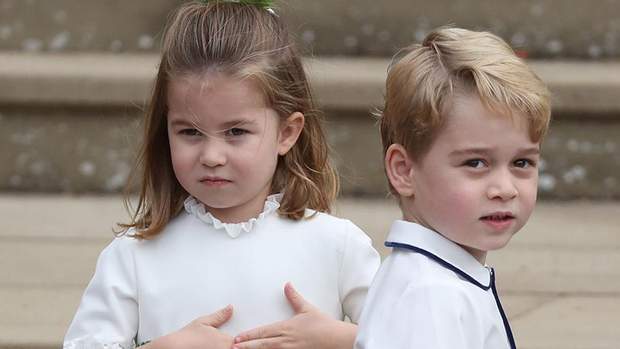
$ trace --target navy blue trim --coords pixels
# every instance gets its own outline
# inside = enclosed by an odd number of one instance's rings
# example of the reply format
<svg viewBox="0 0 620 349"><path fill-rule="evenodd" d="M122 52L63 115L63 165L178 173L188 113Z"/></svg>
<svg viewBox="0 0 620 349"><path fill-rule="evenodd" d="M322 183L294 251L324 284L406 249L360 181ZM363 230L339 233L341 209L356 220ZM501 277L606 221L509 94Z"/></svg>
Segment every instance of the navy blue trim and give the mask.
<svg viewBox="0 0 620 349"><path fill-rule="evenodd" d="M511 328L500 301L495 284L495 273L493 268L490 269L490 286L485 286L463 271L446 261L432 253L423 249L410 245L401 243L386 241L384 246L389 247L407 249L424 255L434 260L443 266L457 273L468 281L486 291L491 289L496 302L497 307L501 316L508 340L511 349L516 349L516 346Z"/></svg>
<svg viewBox="0 0 620 349"><path fill-rule="evenodd" d="M491 281L492 291L498 308L503 321L504 326L509 342L511 349L516 349L516 346L512 331L502 306L496 289L495 282L495 273L493 268L491 268Z"/></svg>
<svg viewBox="0 0 620 349"><path fill-rule="evenodd" d="M475 279L465 272L434 254L430 252L420 248L411 245L395 242L386 241L384 246L389 247L407 249L424 255L434 260L443 266L455 272L468 281L486 291L491 288L491 283L487 286L480 283Z"/></svg>

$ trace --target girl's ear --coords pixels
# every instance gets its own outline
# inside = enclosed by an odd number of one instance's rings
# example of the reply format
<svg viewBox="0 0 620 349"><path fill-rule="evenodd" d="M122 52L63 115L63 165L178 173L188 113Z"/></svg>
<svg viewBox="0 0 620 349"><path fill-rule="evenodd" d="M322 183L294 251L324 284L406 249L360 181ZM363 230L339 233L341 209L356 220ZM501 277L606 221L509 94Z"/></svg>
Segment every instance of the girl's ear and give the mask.
<svg viewBox="0 0 620 349"><path fill-rule="evenodd" d="M399 144L393 144L388 147L385 156L385 164L386 174L391 185L401 197L413 197L415 192L414 180L413 161L408 154L405 148Z"/></svg>
<svg viewBox="0 0 620 349"><path fill-rule="evenodd" d="M279 132L278 145L278 155L285 155L293 146L296 142L303 129L305 120L303 114L299 112L294 112L286 119L281 123Z"/></svg>

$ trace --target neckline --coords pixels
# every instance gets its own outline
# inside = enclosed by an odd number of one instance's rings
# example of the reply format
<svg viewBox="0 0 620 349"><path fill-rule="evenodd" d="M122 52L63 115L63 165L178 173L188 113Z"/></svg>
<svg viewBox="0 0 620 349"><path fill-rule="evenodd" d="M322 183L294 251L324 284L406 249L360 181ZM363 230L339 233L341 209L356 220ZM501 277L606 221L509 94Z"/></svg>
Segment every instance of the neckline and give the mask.
<svg viewBox="0 0 620 349"><path fill-rule="evenodd" d="M192 215L207 224L211 225L217 230L223 230L230 238L238 238L243 232L248 233L252 231L256 225L261 223L266 217L275 212L280 206L282 195L282 193L269 195L266 199L262 212L256 216L244 222L234 223L229 223L223 222L208 212L206 206L196 198L192 196L187 197L184 202L184 206L185 210L188 214Z"/></svg>
<svg viewBox="0 0 620 349"><path fill-rule="evenodd" d="M479 287L486 290L490 288L491 280L490 270L486 265L482 265L479 261L463 248L457 244L434 231L416 223L399 220L393 223L385 245L389 247L405 248L425 255L463 276L465 279Z"/></svg>

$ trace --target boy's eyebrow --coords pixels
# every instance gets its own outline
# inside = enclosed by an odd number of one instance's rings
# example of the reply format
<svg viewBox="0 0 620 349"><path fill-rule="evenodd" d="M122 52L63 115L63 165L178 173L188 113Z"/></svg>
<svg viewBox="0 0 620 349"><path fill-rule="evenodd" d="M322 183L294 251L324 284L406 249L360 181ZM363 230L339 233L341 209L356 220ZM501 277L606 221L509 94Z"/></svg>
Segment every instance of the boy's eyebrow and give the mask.
<svg viewBox="0 0 620 349"><path fill-rule="evenodd" d="M486 148L468 148L464 149L460 149L452 151L449 155L455 157L475 154L486 155L490 154L492 149ZM519 148L517 151L518 154L523 155L536 155L540 154L540 150L538 146L533 147Z"/></svg>
<svg viewBox="0 0 620 349"><path fill-rule="evenodd" d="M534 147L522 148L518 150L518 153L522 155L539 155L540 153L540 148L537 146Z"/></svg>
<svg viewBox="0 0 620 349"><path fill-rule="evenodd" d="M486 148L464 148L466 149L461 149L455 150L449 153L449 156L461 156L475 154L480 154L484 155L490 153L490 149Z"/></svg>

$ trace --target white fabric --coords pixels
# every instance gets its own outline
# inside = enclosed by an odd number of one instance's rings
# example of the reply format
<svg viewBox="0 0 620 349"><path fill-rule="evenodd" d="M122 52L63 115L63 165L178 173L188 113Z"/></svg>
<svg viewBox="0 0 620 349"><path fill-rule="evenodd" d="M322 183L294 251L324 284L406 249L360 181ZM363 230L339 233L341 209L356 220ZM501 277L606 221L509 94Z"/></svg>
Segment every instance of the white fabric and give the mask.
<svg viewBox="0 0 620 349"><path fill-rule="evenodd" d="M350 221L320 213L300 221L288 220L271 211L253 222L249 230L232 239L225 230L204 222L205 215L189 209L170 222L163 232L154 239L141 241L127 237L117 238L99 255L95 273L86 290L65 338L64 348L82 348L84 343L99 343L94 348L131 348L133 341L141 343L178 330L199 316L207 315L230 304L234 307L233 318L220 329L231 335L262 325L290 318L293 312L282 291L287 280L310 302L327 314L337 319L343 319L345 315L357 322L371 281L379 265L379 257L367 236ZM308 210L307 217L315 212Z"/></svg>
<svg viewBox="0 0 620 349"><path fill-rule="evenodd" d="M396 220L386 241L412 246L433 254L471 277L471 281L426 255L407 249L395 248L383 263L372 284L363 313L360 319L355 349L400 349L411 348L458 349L511 348L490 284L490 270L481 264L460 246L433 231L414 223Z"/></svg>

